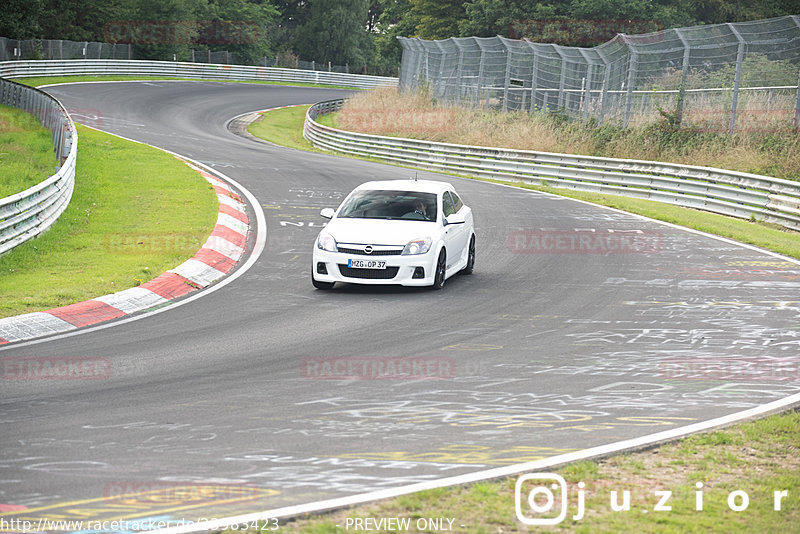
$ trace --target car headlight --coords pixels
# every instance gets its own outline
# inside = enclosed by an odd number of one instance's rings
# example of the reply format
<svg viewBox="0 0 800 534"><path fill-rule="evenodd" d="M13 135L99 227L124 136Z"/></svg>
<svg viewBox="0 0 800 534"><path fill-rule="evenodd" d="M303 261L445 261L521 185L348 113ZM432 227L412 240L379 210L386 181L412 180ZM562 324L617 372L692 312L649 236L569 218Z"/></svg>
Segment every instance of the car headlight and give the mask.
<svg viewBox="0 0 800 534"><path fill-rule="evenodd" d="M338 252L336 240L331 235L326 233L323 233L318 236L317 243L317 247L320 249L331 252Z"/></svg>
<svg viewBox="0 0 800 534"><path fill-rule="evenodd" d="M402 255L418 255L427 253L430 249L432 244L431 238L425 238L411 241L406 244L402 252Z"/></svg>

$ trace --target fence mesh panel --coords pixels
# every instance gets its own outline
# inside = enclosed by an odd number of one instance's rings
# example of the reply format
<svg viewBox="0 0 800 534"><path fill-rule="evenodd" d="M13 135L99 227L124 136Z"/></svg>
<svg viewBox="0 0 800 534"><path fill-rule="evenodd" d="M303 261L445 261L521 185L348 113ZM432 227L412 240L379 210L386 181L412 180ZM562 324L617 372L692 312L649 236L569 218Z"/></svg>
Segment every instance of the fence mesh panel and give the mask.
<svg viewBox="0 0 800 534"><path fill-rule="evenodd" d="M132 45L91 42L77 42L65 40L17 40L0 37L0 61L25 60L33 60L37 59L50 60L89 59L133 59Z"/></svg>
<svg viewBox="0 0 800 534"><path fill-rule="evenodd" d="M779 131L800 126L800 15L763 20L672 29L639 35L618 34L613 39L594 48L572 47L533 42L525 39L467 37L433 41L400 37L403 53L400 71L400 87L402 91L428 86L438 101L509 111L561 112L578 119L620 124L625 126L651 122L661 116L661 111L671 112L679 124L707 131Z"/></svg>

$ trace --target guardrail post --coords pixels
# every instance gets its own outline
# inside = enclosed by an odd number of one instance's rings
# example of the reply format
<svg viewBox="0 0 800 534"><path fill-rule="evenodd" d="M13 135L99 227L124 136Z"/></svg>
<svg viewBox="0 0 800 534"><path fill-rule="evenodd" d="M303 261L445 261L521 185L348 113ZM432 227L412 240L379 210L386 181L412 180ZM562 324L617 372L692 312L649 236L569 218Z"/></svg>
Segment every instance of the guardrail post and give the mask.
<svg viewBox="0 0 800 534"><path fill-rule="evenodd" d="M737 59L732 99L731 110L729 125L729 134L733 134L735 129L735 125L738 101L738 95L740 86L742 65L745 52L745 41L740 34L731 23L727 23L728 27L738 40L739 42L737 54Z"/></svg>

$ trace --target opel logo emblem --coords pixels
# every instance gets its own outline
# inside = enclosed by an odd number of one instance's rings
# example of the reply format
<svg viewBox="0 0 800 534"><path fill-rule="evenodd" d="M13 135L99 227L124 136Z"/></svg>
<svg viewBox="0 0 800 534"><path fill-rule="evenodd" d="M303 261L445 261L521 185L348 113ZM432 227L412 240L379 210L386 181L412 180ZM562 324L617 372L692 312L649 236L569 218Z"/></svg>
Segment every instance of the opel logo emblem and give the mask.
<svg viewBox="0 0 800 534"><path fill-rule="evenodd" d="M367 245L364 250L364 251L366 254L370 254L373 252L373 248L371 245Z"/></svg>

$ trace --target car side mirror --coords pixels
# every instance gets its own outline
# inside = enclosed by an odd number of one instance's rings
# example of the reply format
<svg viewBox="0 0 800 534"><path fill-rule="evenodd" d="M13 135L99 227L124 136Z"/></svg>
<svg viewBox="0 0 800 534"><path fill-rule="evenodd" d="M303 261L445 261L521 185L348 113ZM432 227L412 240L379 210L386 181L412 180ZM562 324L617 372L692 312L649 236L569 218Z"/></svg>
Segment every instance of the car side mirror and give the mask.
<svg viewBox="0 0 800 534"><path fill-rule="evenodd" d="M465 224L466 220L464 216L457 214L451 214L451 215L445 218L445 221L446 225L457 224Z"/></svg>
<svg viewBox="0 0 800 534"><path fill-rule="evenodd" d="M321 210L320 215L325 218L327 219L331 219L333 218L335 214L335 210L331 208L325 208Z"/></svg>

